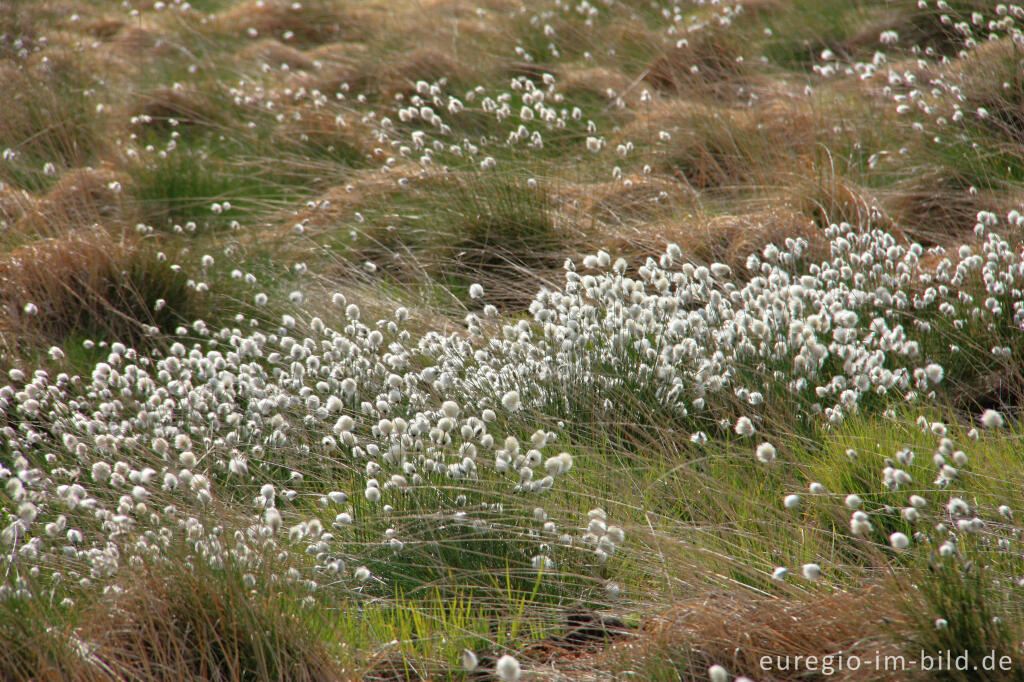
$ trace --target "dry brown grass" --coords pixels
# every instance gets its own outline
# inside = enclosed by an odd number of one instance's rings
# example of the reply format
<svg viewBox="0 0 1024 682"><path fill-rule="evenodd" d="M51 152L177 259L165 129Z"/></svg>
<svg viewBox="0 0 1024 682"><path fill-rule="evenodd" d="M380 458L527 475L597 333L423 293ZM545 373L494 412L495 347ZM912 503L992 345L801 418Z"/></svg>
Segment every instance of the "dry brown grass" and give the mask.
<svg viewBox="0 0 1024 682"><path fill-rule="evenodd" d="M366 91L373 79L373 70L362 65L367 59L365 46L350 44L343 46L331 44L304 53L308 58L321 64L320 68L309 71L292 72L283 82L282 90L290 89L294 91L304 86L307 91L316 90L332 98L339 93L347 97L349 92L355 95Z"/></svg>
<svg viewBox="0 0 1024 682"><path fill-rule="evenodd" d="M689 32L679 45L664 50L652 62L646 70L643 77L644 81L662 91L675 96L691 96L696 95L731 98L736 95L736 88L743 83L748 70L743 61L742 46L731 33L710 28Z"/></svg>
<svg viewBox="0 0 1024 682"><path fill-rule="evenodd" d="M808 164L802 172L794 173L789 183L783 190L780 196L783 205L805 216L818 226L823 227L833 224L846 223L857 226L878 228L891 227L892 222L879 200L873 193L842 176L831 166L814 165Z"/></svg>
<svg viewBox="0 0 1024 682"><path fill-rule="evenodd" d="M324 44L331 41L358 37L362 27L353 21L340 4L326 0L309 0L297 4L289 0L251 0L236 4L215 15L212 22L214 29L230 34L245 35L249 28L255 29L260 37L272 37L280 41L285 41L304 46Z"/></svg>
<svg viewBox="0 0 1024 682"><path fill-rule="evenodd" d="M677 243L689 258L702 263L720 262L729 265L739 277L746 271L746 259L752 253L761 253L768 244L783 245L789 238L803 238L808 244L804 257L816 262L828 255L827 243L818 227L805 215L783 207L781 202L766 201L749 207L749 212L743 213L709 216L698 212L651 222L638 227L630 232L616 232L604 245L626 255L630 262L638 263L648 256L656 257L662 253L668 243Z"/></svg>
<svg viewBox="0 0 1024 682"><path fill-rule="evenodd" d="M308 70L313 68L314 61L311 57L295 48L272 38L265 38L247 46L237 53L237 59L240 65L247 66L254 64L266 64L273 68L280 69L283 65L292 70Z"/></svg>
<svg viewBox="0 0 1024 682"><path fill-rule="evenodd" d="M87 164L96 153L101 144L98 131L94 129L95 111L84 101L81 92L89 87L91 76L79 58L68 49L47 50L45 60L36 53L22 64L0 59L0 81L10 95L5 98L3 114L0 118L0 147L10 148L22 155L43 160L70 167Z"/></svg>
<svg viewBox="0 0 1024 682"><path fill-rule="evenodd" d="M69 628L59 626L50 628L46 624L51 622L52 614L43 609L29 607L24 610L6 612L0 627L0 641L4 642L0 650L0 679L66 682L84 682L113 681L112 677L88 664L81 651L77 649L75 639Z"/></svg>
<svg viewBox="0 0 1024 682"><path fill-rule="evenodd" d="M73 42L67 38L78 27L90 24L102 14L95 4L84 0L38 0L33 2L6 2L0 12L0 34L9 38L0 42L0 59L9 58L21 61L25 55L24 49L28 54L45 45L67 47ZM75 23L69 19L75 14L78 18ZM20 44L10 38L20 38ZM76 26L77 21L82 22Z"/></svg>
<svg viewBox="0 0 1024 682"><path fill-rule="evenodd" d="M305 103L300 105L287 107L288 117L269 137L270 143L281 149L287 149L298 142L326 149L333 146L338 147L343 145L361 156L366 156L372 153L373 138L371 126L354 117L346 117L343 123L339 124L333 111L326 111L314 104ZM297 158L294 163L315 167L317 163L316 158Z"/></svg>
<svg viewBox="0 0 1024 682"><path fill-rule="evenodd" d="M464 63L450 48L431 46L432 40L424 40L425 46L413 50L385 55L378 54L360 44L326 45L303 54L322 63L321 67L304 73L293 73L283 81L283 88L294 90L301 86L319 91L332 97L339 92L350 98L363 93L389 102L397 96L405 98L415 94L417 81L432 83L444 79L449 83L469 83L481 65Z"/></svg>
<svg viewBox="0 0 1024 682"><path fill-rule="evenodd" d="M417 166L410 164L397 166L389 172L384 172L377 168L354 171L346 183L330 187L312 201L318 208L306 208L298 212L296 218L306 226L306 235L316 236L337 228L338 224L346 224L353 219L354 213L362 208L382 200L397 190L396 179L400 177L410 177L413 184L417 185L429 181L430 174L421 175ZM281 237L291 230L291 225L281 225ZM434 173L441 173L436 168Z"/></svg>
<svg viewBox="0 0 1024 682"><path fill-rule="evenodd" d="M442 78L459 81L467 80L476 67L472 69L450 51L431 47L425 47L396 55L381 67L377 75L377 82L381 95L388 100L400 93L407 96L415 92L415 86L418 81L433 83Z"/></svg>
<svg viewBox="0 0 1024 682"><path fill-rule="evenodd" d="M817 115L806 102L778 98L755 109L711 106L676 100L657 105L622 129L621 139L653 146L658 162L657 170L677 177L697 190L726 190L779 186L787 173L791 173L801 158L810 155L818 142L819 132ZM664 131L672 136L668 142L659 142L659 134Z"/></svg>
<svg viewBox="0 0 1024 682"><path fill-rule="evenodd" d="M179 319L186 322L193 303L193 295L180 276L172 272L151 253L114 240L105 230L98 228L73 230L61 238L44 239L16 248L0 260L0 348L13 352L62 343L74 334L98 334L102 337L136 342L145 337L147 325ZM165 298L168 306L160 312L153 311L157 298ZM36 307L34 312L25 309L30 302Z"/></svg>
<svg viewBox="0 0 1024 682"><path fill-rule="evenodd" d="M558 75L559 89L570 101L581 97L585 99L596 95L603 98L608 98L610 93L620 96L624 96L627 101L634 102L639 99L641 89L637 87L638 81L617 70L600 67L575 67L562 69Z"/></svg>
<svg viewBox="0 0 1024 682"><path fill-rule="evenodd" d="M116 18L99 16L85 21L83 25L83 32L90 36L103 41L109 41L124 29L126 25L124 21Z"/></svg>
<svg viewBox="0 0 1024 682"><path fill-rule="evenodd" d="M136 131L149 130L167 131L179 126L212 126L225 121L227 113L208 93L193 87L158 87L132 94L132 101L128 114L129 119L136 122L132 126Z"/></svg>
<svg viewBox="0 0 1024 682"><path fill-rule="evenodd" d="M169 682L188 679L233 682L256 679L313 682L342 679L321 641L300 618L281 608L279 589L265 585L261 590L249 590L236 574L219 575L209 569L177 567L137 574L123 594L97 603L82 621L84 625L79 634L93 648L90 658L97 674L114 679L165 680Z"/></svg>
<svg viewBox="0 0 1024 682"><path fill-rule="evenodd" d="M471 56L474 62L481 60L487 61L498 55L507 55L514 40L509 31L503 29L499 17L509 17L517 10L517 3L506 0L484 0L480 2L461 0L428 0L410 5L389 4L390 12L380 27L386 36L401 36L406 48L427 47L450 50L454 55L462 54ZM485 11L484 16L477 14L478 8Z"/></svg>
<svg viewBox="0 0 1024 682"><path fill-rule="evenodd" d="M6 183L0 182L0 230L7 230L34 208L36 204L35 198L25 190L12 187Z"/></svg>
<svg viewBox="0 0 1024 682"><path fill-rule="evenodd" d="M575 202L574 219L578 222L594 222L593 227L598 231L604 230L610 232L656 220L690 203L697 197L692 188L673 178L638 173L628 175L614 182L581 184L559 183L559 198L567 203Z"/></svg>
<svg viewBox="0 0 1024 682"><path fill-rule="evenodd" d="M130 59L137 59L141 57L150 58L164 56L170 53L171 49L165 38L165 31L157 25L147 22L143 23L126 26L113 37L111 44L113 54Z"/></svg>
<svg viewBox="0 0 1024 682"><path fill-rule="evenodd" d="M776 598L751 596L740 592L716 593L678 603L649 620L639 638L616 645L586 663L599 669L632 670L661 679L706 680L708 666L721 664L733 675L746 675L761 682L806 679L808 670L767 672L760 667L760 657L794 656L822 656L842 652L874 661L875 653L899 655L900 649L885 632L885 622L895 624L896 614L880 607L885 597L882 588L869 588L851 592L805 595L798 598ZM827 679L864 680L866 666L856 673L844 670ZM877 680L912 680L910 670L889 675L883 672L869 679Z"/></svg>
<svg viewBox="0 0 1024 682"><path fill-rule="evenodd" d="M885 204L896 222L898 227L925 245L944 244L968 234L975 224L977 212L992 208L991 198L979 193L968 192L963 179L950 169L930 165L921 168L915 173L898 183L884 199Z"/></svg>
<svg viewBox="0 0 1024 682"><path fill-rule="evenodd" d="M115 230L125 229L131 224L136 216L135 208L125 189L128 183L128 177L109 168L87 168L72 169L63 174L51 189L27 210L14 225L6 241L16 243L41 237L59 237L75 230L102 223Z"/></svg>
<svg viewBox="0 0 1024 682"><path fill-rule="evenodd" d="M965 97L964 108L969 116L974 116L979 108L988 112L988 117L982 120L986 128L1000 137L1016 149L1024 142L1024 75L1019 65L1024 56L1024 49L1008 38L994 41L990 41L973 50L967 58L955 60L951 65L946 75L947 79L960 86Z"/></svg>
<svg viewBox="0 0 1024 682"><path fill-rule="evenodd" d="M521 309L533 298L540 284L558 282L564 258L588 247L578 214L557 186L531 190L519 179L435 169L421 174L419 167L411 164L388 171L359 171L350 183L327 192L315 202L324 207L301 212L307 235L324 237L333 232L333 242L344 252L345 260L330 269L331 277L358 282L367 279L363 265L367 260L379 266L375 277L385 276L405 286L421 285L431 288L432 278L462 286L478 281L488 291L487 302L504 308ZM409 178L409 183L398 192L397 178ZM366 222L356 219L355 212L365 212Z"/></svg>
<svg viewBox="0 0 1024 682"><path fill-rule="evenodd" d="M712 218L699 228L694 229L687 240L683 241L698 259L707 262L722 262L733 268L736 273L745 271L745 261L750 254L760 254L768 244L784 245L787 239L801 238L808 242L807 259L820 260L828 255L828 246L819 229L802 214L776 207L751 214L719 216Z"/></svg>

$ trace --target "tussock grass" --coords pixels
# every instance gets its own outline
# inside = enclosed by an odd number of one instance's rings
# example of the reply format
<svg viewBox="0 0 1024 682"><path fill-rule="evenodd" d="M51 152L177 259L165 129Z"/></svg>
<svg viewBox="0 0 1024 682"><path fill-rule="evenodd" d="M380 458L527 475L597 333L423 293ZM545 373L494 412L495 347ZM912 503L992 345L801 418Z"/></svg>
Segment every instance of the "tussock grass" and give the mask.
<svg viewBox="0 0 1024 682"><path fill-rule="evenodd" d="M50 189L28 208L18 200L26 195L13 192L16 221L12 220L4 241L9 248L34 238L45 236L58 238L77 229L88 229L99 224L109 225L114 230L121 230L134 225L135 212L132 198L126 190L127 176L106 167L95 168L85 167L66 171Z"/></svg>
<svg viewBox="0 0 1024 682"><path fill-rule="evenodd" d="M16 154L0 170L0 178L20 188L35 191L49 187L50 181L44 170L45 163L49 163L60 169L88 164L96 159L104 143L97 117L88 105L82 93L92 87L91 76L70 51L52 50L45 60L29 58L24 64L8 60L0 65L0 77L13 94L6 105L3 119L0 123L0 145Z"/></svg>
<svg viewBox="0 0 1024 682"><path fill-rule="evenodd" d="M234 3L217 13L213 18L214 25L220 30L244 35L250 29L254 29L259 36L281 39L293 40L300 45L317 45L343 38L350 27L350 23L337 4L326 0L317 0L296 4L281 0Z"/></svg>
<svg viewBox="0 0 1024 682"><path fill-rule="evenodd" d="M679 96L684 96L691 93L712 94L729 98L743 82L743 77L746 72L742 43L727 31L704 28L689 33L668 50L657 56L643 73L643 81L662 91Z"/></svg>
<svg viewBox="0 0 1024 682"><path fill-rule="evenodd" d="M324 640L331 639L330 624L310 619L297 604L297 595L279 585L272 571L249 581L233 566L218 570L195 566L155 567L139 575L125 592L90 606L93 611L80 617L85 626L79 636L89 641L91 666L99 677L162 680L197 678L228 681L249 679L322 681L338 679L340 673L327 652Z"/></svg>
<svg viewBox="0 0 1024 682"><path fill-rule="evenodd" d="M651 679L672 680L705 680L709 666L716 663L724 665L731 675L761 676L770 675L770 679L796 679L798 674L777 668L792 667L796 657L816 656L820 659L842 650L847 656L861 656L874 662L874 655L899 655L900 650L874 634L872 625L881 619L894 617L886 610L879 611L876 600L884 599L884 590L876 588L857 593L839 593L823 597L805 595L790 599L743 597L724 592L713 593L701 598L681 601L656 616L637 641L614 646L602 657L616 670L633 672ZM862 679L863 671L840 670L838 659L831 659L832 678L839 679ZM907 679L898 675L887 676L883 672L874 679ZM763 655L771 658L769 671L762 666Z"/></svg>
<svg viewBox="0 0 1024 682"><path fill-rule="evenodd" d="M947 650L983 652L1002 664L987 673L994 680L1021 680L1019 649L1017 645L1021 618L1015 599L1004 588L992 582L988 567L968 561L952 559L936 559L913 575L914 585L900 584L903 592L916 592L917 600L904 603L905 617L915 626L904 645L908 652L924 652L931 656ZM933 679L962 680L971 679L975 673L973 669L962 670L950 665L955 669L937 672Z"/></svg>
<svg viewBox="0 0 1024 682"><path fill-rule="evenodd" d="M755 679L804 679L807 671L763 671L761 656L906 655L949 649L1005 652L1020 680L1019 535L1021 368L1022 10L975 0L675 2L216 0L124 2L18 2L0 14L0 362L9 385L0 387L0 677L7 679L483 679L510 653L530 679L707 679L712 663ZM900 671L877 679L926 679L924 671ZM583 636L579 623L618 623Z"/></svg>
<svg viewBox="0 0 1024 682"><path fill-rule="evenodd" d="M548 187L546 180L509 174L486 174L470 173L449 177L434 177L418 183L415 190L403 192L395 201L383 203L372 213L359 213L365 221L348 223L356 232L354 245L342 234L339 244L356 263L366 260L377 265L383 275L411 282L425 275L445 285L461 298L467 298L470 283L480 283L493 292L489 300L504 306L523 306L532 298L538 278L551 277L561 266L576 231L560 205L556 188Z"/></svg>
<svg viewBox="0 0 1024 682"><path fill-rule="evenodd" d="M170 269L152 250L113 241L101 228L75 230L62 237L39 240L15 249L0 262L0 297L5 309L1 335L6 353L17 353L66 343L71 340L97 336L138 344L151 335L150 326L167 329L194 318L201 310L197 295L186 286L186 276Z"/></svg>
<svg viewBox="0 0 1024 682"><path fill-rule="evenodd" d="M0 671L7 679L30 679L44 676L56 679L77 680L95 679L95 672L83 660L83 651L74 649L76 644L71 634L70 620L64 610L21 595L3 601L0 633L5 645L0 655Z"/></svg>

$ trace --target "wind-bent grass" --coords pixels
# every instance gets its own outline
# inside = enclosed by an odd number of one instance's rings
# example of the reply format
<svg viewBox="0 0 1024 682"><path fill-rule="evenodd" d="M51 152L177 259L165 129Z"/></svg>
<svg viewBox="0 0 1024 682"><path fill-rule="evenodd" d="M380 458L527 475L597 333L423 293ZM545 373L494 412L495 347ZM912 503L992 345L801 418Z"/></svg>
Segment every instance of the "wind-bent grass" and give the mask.
<svg viewBox="0 0 1024 682"><path fill-rule="evenodd" d="M758 680L761 657L961 649L1009 656L1020 679L1019 538L1021 352L1021 19L1019 6L977 2L577 3L224 0L129 4L105 0L92 3L18 2L0 17L0 76L8 102L0 122L0 365L7 374L0 396L0 677L15 679L458 679L495 670L499 656L513 654L528 676L706 679L712 663Z"/></svg>

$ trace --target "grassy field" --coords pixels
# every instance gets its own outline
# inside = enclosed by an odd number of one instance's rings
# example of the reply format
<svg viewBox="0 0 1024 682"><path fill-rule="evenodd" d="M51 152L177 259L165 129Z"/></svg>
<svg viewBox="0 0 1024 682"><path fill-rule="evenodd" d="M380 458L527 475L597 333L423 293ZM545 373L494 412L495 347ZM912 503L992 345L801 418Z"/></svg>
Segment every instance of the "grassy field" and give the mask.
<svg viewBox="0 0 1024 682"><path fill-rule="evenodd" d="M1024 7L971 0L194 0L15 0L0 3L0 608L0 678L14 680L1024 680L1024 561L1019 503L1024 485Z"/></svg>

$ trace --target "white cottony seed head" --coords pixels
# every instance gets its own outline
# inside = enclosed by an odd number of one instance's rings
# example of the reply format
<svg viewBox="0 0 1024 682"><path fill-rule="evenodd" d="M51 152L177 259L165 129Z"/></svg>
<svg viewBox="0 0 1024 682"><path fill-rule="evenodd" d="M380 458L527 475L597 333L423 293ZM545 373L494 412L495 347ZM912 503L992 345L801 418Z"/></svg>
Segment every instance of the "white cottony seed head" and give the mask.
<svg viewBox="0 0 1024 682"><path fill-rule="evenodd" d="M1004 419L1001 413L992 409L986 409L981 416L980 421L983 426L990 429L1000 428L1005 424Z"/></svg>
<svg viewBox="0 0 1024 682"><path fill-rule="evenodd" d="M504 655L497 660L495 671L498 677L504 682L514 682L520 679L521 675L521 668L519 662L513 657L509 655Z"/></svg>
<svg viewBox="0 0 1024 682"><path fill-rule="evenodd" d="M520 397L518 391L512 390L507 392L506 392L502 398L502 404L505 409L511 412L514 412L519 410L521 406Z"/></svg>
<svg viewBox="0 0 1024 682"><path fill-rule="evenodd" d="M776 458L776 449L771 443L763 442L756 448L756 457L759 462L766 464L770 464L774 462Z"/></svg>
<svg viewBox="0 0 1024 682"><path fill-rule="evenodd" d="M740 416L736 423L735 428L736 434L742 437L749 437L755 434L756 430L751 419L745 416Z"/></svg>
<svg viewBox="0 0 1024 682"><path fill-rule="evenodd" d="M805 578L810 581L816 581L821 575L821 569L819 565L815 563L807 563L802 566L802 572Z"/></svg>
<svg viewBox="0 0 1024 682"><path fill-rule="evenodd" d="M908 536L901 532L895 532L890 535L889 541L892 547L897 550L902 550L907 548L910 543Z"/></svg>

